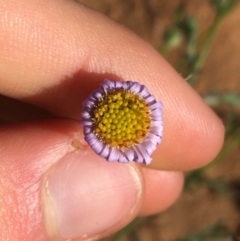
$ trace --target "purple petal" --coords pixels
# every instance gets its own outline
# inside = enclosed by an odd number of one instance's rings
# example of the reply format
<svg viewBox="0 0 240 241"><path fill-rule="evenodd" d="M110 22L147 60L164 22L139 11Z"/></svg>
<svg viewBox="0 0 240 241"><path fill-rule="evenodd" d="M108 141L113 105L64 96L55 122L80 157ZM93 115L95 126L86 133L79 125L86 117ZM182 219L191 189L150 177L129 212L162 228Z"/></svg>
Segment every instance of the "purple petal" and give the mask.
<svg viewBox="0 0 240 241"><path fill-rule="evenodd" d="M119 162L122 163L127 163L128 161L124 154L124 152L123 154L120 150L119 155Z"/></svg>
<svg viewBox="0 0 240 241"><path fill-rule="evenodd" d="M156 149L156 147L157 145L152 143L152 142L148 140L144 142L140 145L143 145L146 150L150 156Z"/></svg>
<svg viewBox="0 0 240 241"><path fill-rule="evenodd" d="M94 94L95 94L99 91L94 91L88 98L89 101L91 101L95 102L96 101L96 97L95 99Z"/></svg>
<svg viewBox="0 0 240 241"><path fill-rule="evenodd" d="M97 100L93 95L93 93L84 101L90 102L92 105L92 103L95 104ZM85 106L85 103L84 104Z"/></svg>
<svg viewBox="0 0 240 241"><path fill-rule="evenodd" d="M99 90L94 92L93 95L95 99L101 99L103 96L104 92L103 91L102 92L100 88Z"/></svg>
<svg viewBox="0 0 240 241"><path fill-rule="evenodd" d="M155 113L154 115L150 114L150 118L151 116L152 120L157 121L162 121L162 116L160 112L159 114Z"/></svg>
<svg viewBox="0 0 240 241"><path fill-rule="evenodd" d="M93 128L88 126L84 127L84 133L85 135L90 134L93 132Z"/></svg>
<svg viewBox="0 0 240 241"><path fill-rule="evenodd" d="M143 158L143 162L147 165L151 163L152 159L146 150L143 145L140 144L137 148L138 150L141 154Z"/></svg>
<svg viewBox="0 0 240 241"><path fill-rule="evenodd" d="M110 147L107 145L105 145L105 146L101 153L100 154L102 157L107 158L109 155L110 151Z"/></svg>
<svg viewBox="0 0 240 241"><path fill-rule="evenodd" d="M129 90L137 94L138 94L141 88L141 85L139 83L135 82L130 88Z"/></svg>
<svg viewBox="0 0 240 241"><path fill-rule="evenodd" d="M158 115L162 116L162 111L160 109L156 109L152 111L151 110L151 114L150 112L151 116L160 116Z"/></svg>
<svg viewBox="0 0 240 241"><path fill-rule="evenodd" d="M112 147L111 148L110 154L107 159L109 162L118 161L119 155L118 150L116 148Z"/></svg>
<svg viewBox="0 0 240 241"><path fill-rule="evenodd" d="M99 141L97 138L93 138L88 140L86 139L85 139L90 146L93 147L94 144Z"/></svg>
<svg viewBox="0 0 240 241"><path fill-rule="evenodd" d="M91 106L83 105L83 111L85 112L89 112L90 114L94 105Z"/></svg>
<svg viewBox="0 0 240 241"><path fill-rule="evenodd" d="M129 89L133 86L134 82L130 81L126 81L128 88L127 86L127 90L131 90Z"/></svg>
<svg viewBox="0 0 240 241"><path fill-rule="evenodd" d="M150 94L146 87L143 85L141 85L141 90L140 88L139 95L143 98L148 98L146 97L150 96Z"/></svg>
<svg viewBox="0 0 240 241"><path fill-rule="evenodd" d="M108 85L110 89L114 88L115 86L114 85L114 81L110 81L109 79L105 79L103 83L107 85L107 87Z"/></svg>
<svg viewBox="0 0 240 241"><path fill-rule="evenodd" d="M118 88L122 88L123 84L123 82L117 81L115 81L115 87Z"/></svg>
<svg viewBox="0 0 240 241"><path fill-rule="evenodd" d="M138 163L143 163L143 158L141 154L137 149L137 148L134 147L132 148L134 152L134 160Z"/></svg>
<svg viewBox="0 0 240 241"><path fill-rule="evenodd" d="M133 161L134 159L134 153L132 149L133 148L129 148L124 151L126 156L128 160L129 161Z"/></svg>
<svg viewBox="0 0 240 241"><path fill-rule="evenodd" d="M158 143L155 142L154 144L154 142L151 138L151 140L149 140L153 145L157 147L157 145L161 143L161 137L158 138Z"/></svg>
<svg viewBox="0 0 240 241"><path fill-rule="evenodd" d="M112 82L108 79L106 77L103 81L102 85L105 84L107 84L107 86L109 82Z"/></svg>
<svg viewBox="0 0 240 241"><path fill-rule="evenodd" d="M125 82L128 83L129 89L135 82L129 80Z"/></svg>
<svg viewBox="0 0 240 241"><path fill-rule="evenodd" d="M157 120L153 120L151 124L151 126L155 126L160 127L158 126L163 126L163 121L161 120L155 121Z"/></svg>
<svg viewBox="0 0 240 241"><path fill-rule="evenodd" d="M86 121L86 119L90 119L91 117L89 113L90 112L84 111L82 114L82 119L83 117Z"/></svg>
<svg viewBox="0 0 240 241"><path fill-rule="evenodd" d="M97 138L95 134L94 133L90 133L86 135L85 138L87 141L88 141L94 138L96 139Z"/></svg>
<svg viewBox="0 0 240 241"><path fill-rule="evenodd" d="M154 126L150 127L150 131L149 129L150 133L152 133L156 135L162 135L163 131L163 126Z"/></svg>
<svg viewBox="0 0 240 241"><path fill-rule="evenodd" d="M147 104L151 105L155 103L156 103L155 97L151 95L151 96L148 97L144 99Z"/></svg>
<svg viewBox="0 0 240 241"><path fill-rule="evenodd" d="M160 143L161 141L161 137L151 133L149 133L148 136L147 140L151 141L154 145L156 145Z"/></svg>
<svg viewBox="0 0 240 241"><path fill-rule="evenodd" d="M85 120L87 121L83 120L82 123L83 126L92 126L93 125L92 121L89 121Z"/></svg>
<svg viewBox="0 0 240 241"><path fill-rule="evenodd" d="M102 142L98 141L96 142L91 146L94 151L98 154L100 154L104 146L104 144Z"/></svg>
<svg viewBox="0 0 240 241"><path fill-rule="evenodd" d="M128 86L128 82L123 82L122 85L123 89L128 90L129 84Z"/></svg>
<svg viewBox="0 0 240 241"><path fill-rule="evenodd" d="M148 106L149 109L153 111L153 110L158 109L159 109L160 112L163 106L164 105L160 102L156 102L158 103L155 103L151 105Z"/></svg>
<svg viewBox="0 0 240 241"><path fill-rule="evenodd" d="M88 99L86 99L83 103L83 105L89 107L90 108L94 106L95 102Z"/></svg>
<svg viewBox="0 0 240 241"><path fill-rule="evenodd" d="M105 83L103 83L102 86L101 86L104 93L107 94L109 89L110 89L108 85Z"/></svg>
<svg viewBox="0 0 240 241"><path fill-rule="evenodd" d="M150 113L150 115L153 121L162 121L162 115L154 116L153 117Z"/></svg>

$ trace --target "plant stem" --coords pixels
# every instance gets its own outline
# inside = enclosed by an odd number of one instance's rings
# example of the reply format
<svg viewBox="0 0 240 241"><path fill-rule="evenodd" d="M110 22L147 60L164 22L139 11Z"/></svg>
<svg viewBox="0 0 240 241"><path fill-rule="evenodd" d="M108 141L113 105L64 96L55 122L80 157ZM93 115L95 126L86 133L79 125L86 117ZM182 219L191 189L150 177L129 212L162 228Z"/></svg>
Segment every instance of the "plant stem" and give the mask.
<svg viewBox="0 0 240 241"><path fill-rule="evenodd" d="M202 69L209 52L210 49L215 35L221 22L226 14L218 14L215 19L213 23L209 29L208 29L205 40L198 58L192 68L191 78L190 78L188 82L192 85L194 85L196 81L197 76Z"/></svg>
<svg viewBox="0 0 240 241"><path fill-rule="evenodd" d="M238 3L239 5L239 1L238 0L235 4L231 4L233 5L228 9L224 11L218 11L216 16L212 24L208 30L206 34L206 37L203 44L197 59L193 65L192 65L190 70L191 78L189 78L188 82L192 85L194 85L196 81L197 77L199 73L202 69L210 50L212 44L216 33L220 25L223 20L233 8L237 6Z"/></svg>
<svg viewBox="0 0 240 241"><path fill-rule="evenodd" d="M124 228L117 233L113 238L112 241L120 241L126 236L135 228L139 221L139 218L136 218Z"/></svg>

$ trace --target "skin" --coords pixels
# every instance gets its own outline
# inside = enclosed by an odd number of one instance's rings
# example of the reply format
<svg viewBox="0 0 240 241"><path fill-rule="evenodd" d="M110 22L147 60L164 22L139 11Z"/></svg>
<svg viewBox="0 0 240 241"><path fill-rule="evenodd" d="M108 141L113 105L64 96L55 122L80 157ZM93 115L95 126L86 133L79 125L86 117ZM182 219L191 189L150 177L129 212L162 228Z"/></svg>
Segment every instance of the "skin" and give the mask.
<svg viewBox="0 0 240 241"><path fill-rule="evenodd" d="M123 80L135 80L145 85L156 98L164 104L164 135L162 144L154 151L152 164L146 167L130 163L138 173L142 192L136 208L111 229L95 234L99 238L120 229L138 215L152 215L164 210L175 202L183 186L183 171L195 169L207 164L217 155L223 143L224 129L222 123L195 92L152 47L128 30L118 25L104 16L73 1L57 0L18 1L12 0L0 0L0 94L10 97L11 99L2 98L5 108L1 112L2 119L7 115L13 116L0 126L0 236L1 240L60 240L54 236L51 236L46 226L42 200L42 183L52 166L58 165L60 159L69 152L84 152L85 158L94 159L95 155L85 144L79 119L81 111L81 104L91 91L97 88L104 78ZM24 123L18 123L21 112L24 116ZM27 120L38 119L34 121Z"/></svg>

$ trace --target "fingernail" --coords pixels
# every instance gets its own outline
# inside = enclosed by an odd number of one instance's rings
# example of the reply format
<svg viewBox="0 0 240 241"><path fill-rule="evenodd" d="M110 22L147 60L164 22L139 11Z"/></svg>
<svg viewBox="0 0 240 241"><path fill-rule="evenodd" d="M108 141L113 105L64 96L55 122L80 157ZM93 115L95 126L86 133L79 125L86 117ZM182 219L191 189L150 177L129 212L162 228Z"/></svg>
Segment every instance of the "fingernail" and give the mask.
<svg viewBox="0 0 240 241"><path fill-rule="evenodd" d="M86 238L98 236L121 223L130 221L129 218L133 218L134 213L139 205L140 196L142 188L140 175L133 166L128 164L112 163L107 162L94 154L87 154L85 155L80 152L70 153L63 157L49 172L44 183L43 200L44 204L46 227L49 235L64 239Z"/></svg>

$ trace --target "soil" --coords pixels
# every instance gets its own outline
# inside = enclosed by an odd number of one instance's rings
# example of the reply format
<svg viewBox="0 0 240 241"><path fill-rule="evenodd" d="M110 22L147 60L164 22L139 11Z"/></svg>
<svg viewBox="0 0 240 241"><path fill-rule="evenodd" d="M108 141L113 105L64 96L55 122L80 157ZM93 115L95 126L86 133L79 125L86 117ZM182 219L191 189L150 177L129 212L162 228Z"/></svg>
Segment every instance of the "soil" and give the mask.
<svg viewBox="0 0 240 241"><path fill-rule="evenodd" d="M141 219L136 228L123 240L156 241L161 240L166 241L174 240L188 236L189 234L196 233L220 221L231 231L235 232L240 225L240 211L239 207L240 201L240 148L232 154L205 173L207 177L213 179L220 178L219 185L223 182L225 184L218 190L214 190L207 185L196 185L190 190L183 192L177 203L166 211L158 215ZM202 72L195 87L200 94L205 94L209 92L216 91L222 93L228 91L240 92L240 7L236 7L226 18L220 27L216 35L210 52ZM130 0L126 1L114 0L104 0L100 1L90 0L77 0L91 8L103 13L133 31L150 44L157 50L160 50L164 30L169 27L175 15L176 10L180 3L179 0L166 1L160 0ZM208 0L189 0L184 2L186 3L186 12L197 17L199 24L199 36L201 36L210 25L214 17L215 12L210 6ZM175 54L171 54L169 60L174 65L178 52L178 49ZM113 240L110 236L105 241ZM235 186L234 192L229 188ZM227 238L223 240L234 240L231 238Z"/></svg>

